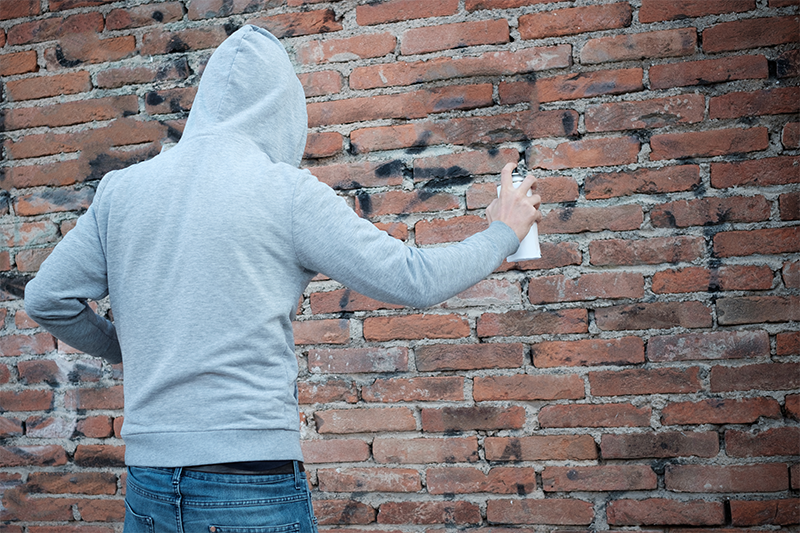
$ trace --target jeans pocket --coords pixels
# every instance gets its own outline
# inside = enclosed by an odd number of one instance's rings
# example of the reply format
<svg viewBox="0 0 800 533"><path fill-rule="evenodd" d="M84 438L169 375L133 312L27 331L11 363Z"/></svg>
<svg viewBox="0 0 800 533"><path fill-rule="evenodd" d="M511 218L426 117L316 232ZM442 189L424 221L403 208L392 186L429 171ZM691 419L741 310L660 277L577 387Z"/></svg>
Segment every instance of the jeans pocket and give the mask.
<svg viewBox="0 0 800 533"><path fill-rule="evenodd" d="M215 525L209 526L208 531L211 533L298 533L300 530L300 523L294 523L292 524L274 526L223 526Z"/></svg>
<svg viewBox="0 0 800 533"><path fill-rule="evenodd" d="M154 533L154 522L153 518L135 513L126 500L125 503L126 510L123 533Z"/></svg>

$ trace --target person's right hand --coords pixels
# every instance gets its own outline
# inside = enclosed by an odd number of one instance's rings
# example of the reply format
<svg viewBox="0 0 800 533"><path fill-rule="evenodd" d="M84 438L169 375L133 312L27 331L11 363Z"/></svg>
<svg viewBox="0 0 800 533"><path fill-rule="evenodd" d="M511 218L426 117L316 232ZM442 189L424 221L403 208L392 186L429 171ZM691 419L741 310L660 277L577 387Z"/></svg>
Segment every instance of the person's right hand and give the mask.
<svg viewBox="0 0 800 533"><path fill-rule="evenodd" d="M518 188L513 188L512 172L516 167L516 163L507 163L501 171L501 190L498 198L492 201L485 211L488 222L500 221L509 226L515 233L520 241L526 236L533 224L539 222L542 218L539 208L542 199L537 193L527 197L528 190L535 191L536 179L532 174L527 175Z"/></svg>

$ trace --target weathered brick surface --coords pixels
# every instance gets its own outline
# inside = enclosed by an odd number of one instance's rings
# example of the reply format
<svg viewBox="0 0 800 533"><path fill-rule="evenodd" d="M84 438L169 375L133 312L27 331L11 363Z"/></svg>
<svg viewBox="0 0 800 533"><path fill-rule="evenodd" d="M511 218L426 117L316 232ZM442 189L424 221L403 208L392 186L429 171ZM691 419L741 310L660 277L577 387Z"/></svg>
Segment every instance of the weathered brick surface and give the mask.
<svg viewBox="0 0 800 533"><path fill-rule="evenodd" d="M246 20L270 29L285 44L308 98L310 125L303 165L379 228L412 247L439 247L482 231L503 164L525 157L534 171L546 215L540 224L542 259L500 265L486 280L432 309L409 309L367 298L323 276L316 276L298 303L294 325L303 449L320 524L326 527L404 533L447 529L599 531L622 529L735 533L798 526L798 451L800 322L800 195L800 105L800 3L796 0L608 0L603 2L536 0L392 0L380 2L297 0L140 0L0 0L0 124L3 131L0 182L0 531L37 533L121 531L124 516L123 372L58 342L27 317L21 301L25 284L90 202L104 173L150 158L180 139L201 73L212 50Z"/></svg>

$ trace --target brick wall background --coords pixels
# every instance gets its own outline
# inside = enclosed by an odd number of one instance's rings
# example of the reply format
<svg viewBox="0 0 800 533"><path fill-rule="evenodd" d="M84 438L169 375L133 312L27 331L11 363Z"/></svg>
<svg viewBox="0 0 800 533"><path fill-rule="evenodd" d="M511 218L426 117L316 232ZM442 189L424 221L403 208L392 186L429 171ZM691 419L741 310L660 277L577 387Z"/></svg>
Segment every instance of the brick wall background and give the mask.
<svg viewBox="0 0 800 533"><path fill-rule="evenodd" d="M38 328L23 311L23 286L87 206L103 173L153 156L178 140L204 64L214 47L246 20L254 20L283 39L307 91L310 129L305 165L349 200L359 213L409 245L427 247L461 239L485 226L482 211L494 196L501 165L526 153L545 198L541 260L505 265L479 285L433 309L419 310L383 305L318 276L305 293L296 324L304 447L319 520L324 530L422 532L479 527L530 531L636 529L679 532L792 529L800 522L800 175L799 2L795 0L391 0L376 2L299 0L0 0L0 60L3 155L0 173L0 532L121 532L124 486L122 423L122 368L77 353Z"/></svg>

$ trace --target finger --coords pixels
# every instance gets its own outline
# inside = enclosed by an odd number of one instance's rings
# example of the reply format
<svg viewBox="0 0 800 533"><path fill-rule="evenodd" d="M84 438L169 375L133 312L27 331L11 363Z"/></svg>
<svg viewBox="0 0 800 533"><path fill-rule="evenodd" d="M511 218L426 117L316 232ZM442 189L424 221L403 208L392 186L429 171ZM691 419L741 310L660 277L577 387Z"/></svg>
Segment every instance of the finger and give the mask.
<svg viewBox="0 0 800 533"><path fill-rule="evenodd" d="M531 190L535 185L537 181L533 174L528 174L524 179L518 188L518 189L523 195L527 196L529 190Z"/></svg>
<svg viewBox="0 0 800 533"><path fill-rule="evenodd" d="M541 204L541 199L540 195L536 194L533 194L530 198L531 202L532 200L532 205L538 210Z"/></svg>
<svg viewBox="0 0 800 533"><path fill-rule="evenodd" d="M509 191L513 191L513 185L512 172L516 167L516 163L507 163L501 171L501 195L504 192Z"/></svg>

